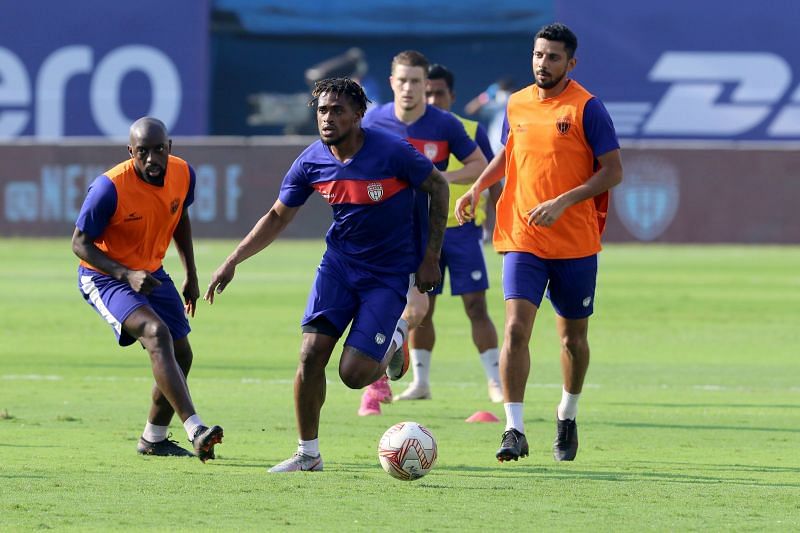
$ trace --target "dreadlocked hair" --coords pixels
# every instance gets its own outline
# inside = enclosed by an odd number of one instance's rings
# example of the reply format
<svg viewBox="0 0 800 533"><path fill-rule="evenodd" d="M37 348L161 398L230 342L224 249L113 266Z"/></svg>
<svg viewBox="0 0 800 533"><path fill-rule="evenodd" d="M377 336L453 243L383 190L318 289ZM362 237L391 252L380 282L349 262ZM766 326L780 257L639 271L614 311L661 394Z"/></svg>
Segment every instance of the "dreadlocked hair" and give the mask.
<svg viewBox="0 0 800 533"><path fill-rule="evenodd" d="M316 82L311 94L313 98L308 105L311 107L316 107L320 96L327 93L338 95L346 95L355 106L359 114L363 116L367 108L367 104L371 102L367 97L362 87L357 83L349 78L326 78Z"/></svg>

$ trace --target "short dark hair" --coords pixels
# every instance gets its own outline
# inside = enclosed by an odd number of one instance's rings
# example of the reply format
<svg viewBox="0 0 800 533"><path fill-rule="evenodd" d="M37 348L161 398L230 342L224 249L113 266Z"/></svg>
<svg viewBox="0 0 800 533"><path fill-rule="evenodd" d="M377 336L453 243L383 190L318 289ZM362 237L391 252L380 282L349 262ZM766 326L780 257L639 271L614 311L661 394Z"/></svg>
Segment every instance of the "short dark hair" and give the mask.
<svg viewBox="0 0 800 533"><path fill-rule="evenodd" d="M357 83L349 78L326 78L316 82L311 94L313 98L308 105L312 107L316 107L320 96L327 93L347 96L355 106L357 112L362 116L365 114L368 103L372 102L367 97L362 87Z"/></svg>
<svg viewBox="0 0 800 533"><path fill-rule="evenodd" d="M405 50L394 56L391 66L391 72L393 73L396 65L403 65L413 67L422 67L426 75L430 64L429 63L428 59L420 52L413 50Z"/></svg>
<svg viewBox="0 0 800 533"><path fill-rule="evenodd" d="M565 25L561 23L553 23L544 26L539 30L535 36L534 41L540 38L545 39L549 41L562 42L567 52L568 58L574 57L578 44L576 35Z"/></svg>
<svg viewBox="0 0 800 533"><path fill-rule="evenodd" d="M433 80L441 79L445 81L448 88L452 93L454 89L454 76L452 72L444 66L440 64L432 64L428 70L428 79Z"/></svg>

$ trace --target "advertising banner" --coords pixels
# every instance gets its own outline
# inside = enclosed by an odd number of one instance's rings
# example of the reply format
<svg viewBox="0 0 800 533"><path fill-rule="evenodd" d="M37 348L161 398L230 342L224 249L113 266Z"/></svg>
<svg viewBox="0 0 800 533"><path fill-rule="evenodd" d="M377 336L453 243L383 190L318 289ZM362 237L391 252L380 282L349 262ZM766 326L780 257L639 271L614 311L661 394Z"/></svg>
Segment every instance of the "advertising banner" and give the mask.
<svg viewBox="0 0 800 533"><path fill-rule="evenodd" d="M718 149L657 148L624 146L625 180L613 190L604 242L636 241L686 243L800 243L800 217L796 217L796 204L800 194L800 179L796 178L797 150L774 148L728 150ZM0 236L70 236L89 183L108 168L129 157L123 143L36 145L16 143L0 146ZM212 143L178 139L174 141L173 152L191 163L197 174L195 201L190 209L195 237L242 238L274 202L289 165L314 138L299 138L290 142L280 138L232 139ZM284 233L285 237L322 238L331 222L331 208L315 193Z"/></svg>
<svg viewBox="0 0 800 533"><path fill-rule="evenodd" d="M203 135L207 133L209 12L208 0L142 0L132 4L99 0L82 0L78 3L28 0L24 2L3 2L0 24L0 140L28 136L44 139L56 139L68 136L126 137L130 122L144 115L158 116L175 135Z"/></svg>
<svg viewBox="0 0 800 533"><path fill-rule="evenodd" d="M800 27L800 4L794 0L775 0L768 3L750 2L731 2L724 0L652 2L622 0L600 3L590 0L569 0L556 3L556 17L571 27L578 37L577 65L572 76L605 102L621 137L655 139L711 139L777 141L800 138L800 49L796 45L797 32Z"/></svg>

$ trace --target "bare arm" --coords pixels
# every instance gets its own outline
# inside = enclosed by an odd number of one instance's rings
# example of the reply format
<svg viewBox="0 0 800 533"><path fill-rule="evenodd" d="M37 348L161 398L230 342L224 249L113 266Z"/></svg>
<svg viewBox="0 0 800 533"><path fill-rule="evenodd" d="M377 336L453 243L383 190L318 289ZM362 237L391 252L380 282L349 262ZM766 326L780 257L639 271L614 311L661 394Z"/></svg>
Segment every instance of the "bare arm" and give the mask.
<svg viewBox="0 0 800 533"><path fill-rule="evenodd" d="M476 148L471 154L461 161L464 166L457 170L449 172L443 172L442 174L449 183L468 184L473 182L487 166L487 160L480 148Z"/></svg>
<svg viewBox="0 0 800 533"><path fill-rule="evenodd" d="M446 228L449 199L449 189L446 181L439 171L434 168L432 172L419 188L430 195L429 217L429 228L426 252L416 275L416 286L422 292L430 291L441 282L441 272L439 268L439 262L444 234Z"/></svg>
<svg viewBox="0 0 800 533"><path fill-rule="evenodd" d="M180 219L173 234L173 239L175 243L177 251L185 270L186 276L182 288L182 294L184 298L185 307L185 311L192 316L195 316L197 298L200 296L198 279L193 247L191 221L189 217L187 208L184 208Z"/></svg>
<svg viewBox="0 0 800 533"><path fill-rule="evenodd" d="M460 224L470 221L474 218L474 208L478 203L478 197L483 190L490 187L501 180L505 173L505 146L497 152L492 160L483 171L467 193L458 199L455 206L455 215Z"/></svg>
<svg viewBox="0 0 800 533"><path fill-rule="evenodd" d="M109 275L117 280L128 283L135 292L148 294L156 287L162 283L145 270L131 270L118 262L110 258L94 244L94 239L76 227L72 239L72 249L75 255L96 269Z"/></svg>
<svg viewBox="0 0 800 533"><path fill-rule="evenodd" d="M213 303L215 291L220 294L234 277L236 266L248 258L256 254L271 244L292 220L300 207L289 207L277 200L270 209L254 226L248 234L214 273L204 297L209 303Z"/></svg>
<svg viewBox="0 0 800 533"><path fill-rule="evenodd" d="M552 226L568 207L598 195L621 183L623 175L620 150L616 149L600 156L598 159L602 167L584 183L554 198L541 203L528 211L528 223L546 227Z"/></svg>

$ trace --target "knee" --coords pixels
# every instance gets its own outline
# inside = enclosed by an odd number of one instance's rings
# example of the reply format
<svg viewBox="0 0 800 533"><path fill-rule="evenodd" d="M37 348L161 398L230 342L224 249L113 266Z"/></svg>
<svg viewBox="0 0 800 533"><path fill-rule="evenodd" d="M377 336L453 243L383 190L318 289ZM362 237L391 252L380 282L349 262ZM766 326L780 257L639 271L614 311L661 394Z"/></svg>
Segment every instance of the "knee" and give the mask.
<svg viewBox="0 0 800 533"><path fill-rule="evenodd" d="M163 321L159 320L150 320L143 326L140 339L147 348L151 348L163 343L172 342L171 336L169 329Z"/></svg>
<svg viewBox="0 0 800 533"><path fill-rule="evenodd" d="M587 336L577 335L563 335L560 340L561 342L562 352L567 353L570 357L583 356L589 354L589 348Z"/></svg>
<svg viewBox="0 0 800 533"><path fill-rule="evenodd" d="M468 317L472 322L476 322L489 320L485 298L474 298L465 302L465 310Z"/></svg>
<svg viewBox="0 0 800 533"><path fill-rule="evenodd" d="M422 298L410 299L404 312L403 316L408 323L410 330L422 323L428 313L429 307L428 297L424 297Z"/></svg>
<svg viewBox="0 0 800 533"><path fill-rule="evenodd" d="M186 375L188 373L193 361L193 353L188 343L185 346L177 343L175 345L175 357L180 367Z"/></svg>
<svg viewBox="0 0 800 533"><path fill-rule="evenodd" d="M301 349L300 360L297 371L298 375L302 380L324 373L326 359L320 352L309 346L305 346Z"/></svg>
<svg viewBox="0 0 800 533"><path fill-rule="evenodd" d="M363 377L353 372L347 372L342 369L341 368L339 373L341 381L349 388L357 390L362 388L368 384Z"/></svg>
<svg viewBox="0 0 800 533"><path fill-rule="evenodd" d="M512 351L515 350L526 347L529 341L531 332L522 322L517 322L512 320L507 323L505 333L505 342L508 343L509 347Z"/></svg>
<svg viewBox="0 0 800 533"><path fill-rule="evenodd" d="M347 361L342 361L339 367L339 375L342 382L350 389L360 389L370 384L373 380L374 375L376 371L374 367L356 364L351 359L349 365Z"/></svg>

